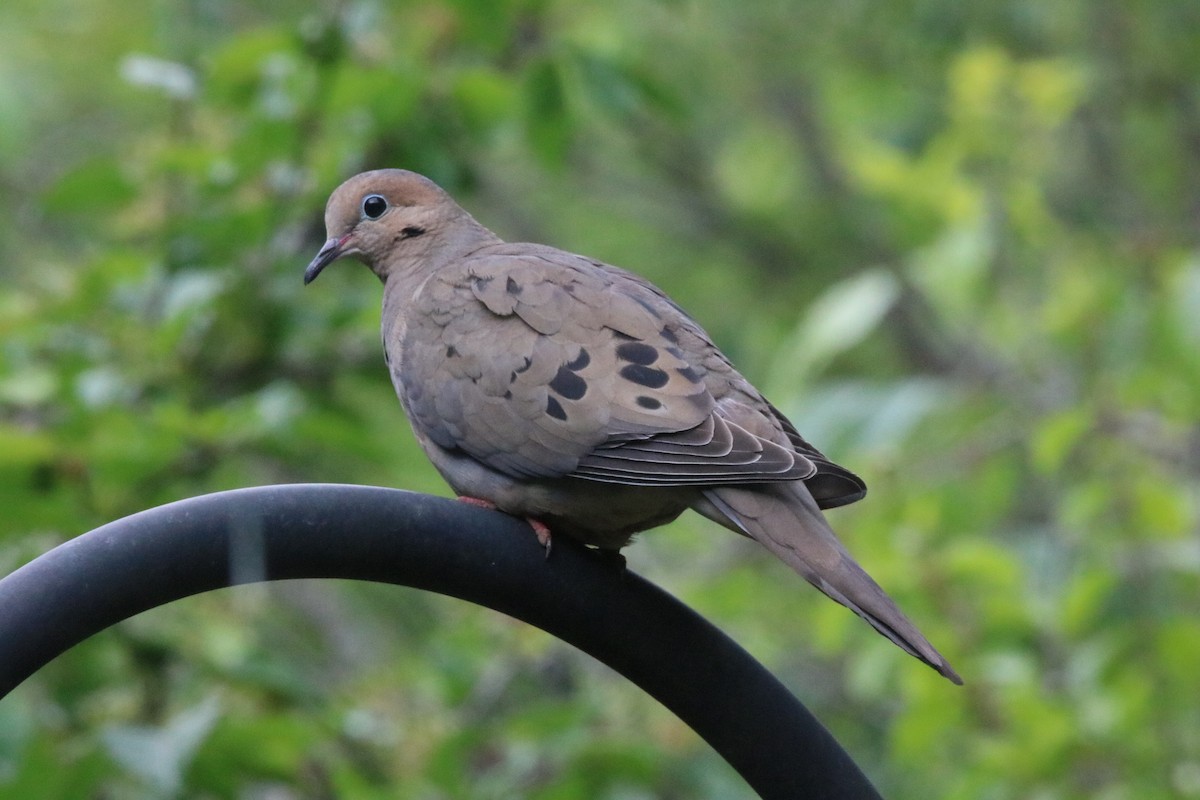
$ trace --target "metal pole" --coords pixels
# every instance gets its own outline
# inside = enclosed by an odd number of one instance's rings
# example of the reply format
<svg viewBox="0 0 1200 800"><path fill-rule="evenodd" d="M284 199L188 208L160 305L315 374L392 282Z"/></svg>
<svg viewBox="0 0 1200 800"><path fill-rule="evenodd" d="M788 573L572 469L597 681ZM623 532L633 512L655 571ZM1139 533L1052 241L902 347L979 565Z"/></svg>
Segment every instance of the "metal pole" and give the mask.
<svg viewBox="0 0 1200 800"><path fill-rule="evenodd" d="M549 560L524 522L446 499L383 488L340 485L281 485L216 493L161 506L115 521L61 545L0 581L0 698L73 644L139 612L198 593L241 583L302 578L347 578L411 586L467 600L533 624L611 666L674 712L730 763L762 798L879 798L877 792L831 735L779 681L726 635L664 591L588 549L559 537Z"/></svg>

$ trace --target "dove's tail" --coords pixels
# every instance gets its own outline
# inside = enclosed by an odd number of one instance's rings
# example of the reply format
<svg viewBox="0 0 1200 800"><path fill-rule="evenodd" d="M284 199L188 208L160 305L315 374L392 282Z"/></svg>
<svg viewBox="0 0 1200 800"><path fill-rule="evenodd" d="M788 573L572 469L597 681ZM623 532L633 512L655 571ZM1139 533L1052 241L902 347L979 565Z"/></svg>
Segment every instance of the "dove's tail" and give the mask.
<svg viewBox="0 0 1200 800"><path fill-rule="evenodd" d="M698 512L731 529L755 539L828 596L852 610L900 648L922 661L956 684L962 684L961 678L880 587L854 560L836 537L811 495L800 481L783 483L763 484L750 488L726 486L705 490L702 501L694 506Z"/></svg>

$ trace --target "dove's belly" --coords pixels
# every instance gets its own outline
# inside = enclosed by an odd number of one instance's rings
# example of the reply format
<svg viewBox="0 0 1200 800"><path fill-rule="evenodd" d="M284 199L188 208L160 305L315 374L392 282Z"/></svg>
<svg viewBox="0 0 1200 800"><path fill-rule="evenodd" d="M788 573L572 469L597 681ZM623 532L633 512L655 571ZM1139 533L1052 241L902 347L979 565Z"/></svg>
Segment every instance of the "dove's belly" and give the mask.
<svg viewBox="0 0 1200 800"><path fill-rule="evenodd" d="M547 524L553 533L562 533L602 549L615 550L627 544L635 533L671 522L691 505L697 494L694 489L677 487L668 488L609 484L575 478L563 479L524 486L517 506L529 506L532 499L538 508L518 508L511 510L502 503L497 503L498 507L515 514L536 518Z"/></svg>
<svg viewBox="0 0 1200 800"><path fill-rule="evenodd" d="M627 544L635 533L667 523L675 519L698 498L698 490L688 487L660 487L611 484L570 477L521 481L495 471L465 455L448 452L427 441L422 441L431 461L457 494L489 501L502 511L517 516L536 519L546 524L554 535L563 534L603 549L617 550Z"/></svg>

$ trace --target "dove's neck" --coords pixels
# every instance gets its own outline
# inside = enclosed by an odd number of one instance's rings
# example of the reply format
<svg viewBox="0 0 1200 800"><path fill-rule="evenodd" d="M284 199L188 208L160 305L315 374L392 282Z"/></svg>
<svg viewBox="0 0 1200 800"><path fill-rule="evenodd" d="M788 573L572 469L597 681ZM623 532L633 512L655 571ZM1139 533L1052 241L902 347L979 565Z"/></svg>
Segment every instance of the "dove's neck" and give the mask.
<svg viewBox="0 0 1200 800"><path fill-rule="evenodd" d="M387 269L376 271L384 283L382 325L384 348L395 385L402 401L406 403L405 394L400 378L403 371L404 349L402 345L410 319L409 308L422 287L431 277L468 257L483 247L500 243L501 239L460 209L453 217L441 220L444 224L430 225L426 232L405 241L403 251L395 253Z"/></svg>
<svg viewBox="0 0 1200 800"><path fill-rule="evenodd" d="M428 278L445 267L461 260L483 247L503 241L463 210L459 208L445 218L429 225L422 234L405 239L402 247L396 249L385 270L377 271L384 284L386 293L406 304Z"/></svg>

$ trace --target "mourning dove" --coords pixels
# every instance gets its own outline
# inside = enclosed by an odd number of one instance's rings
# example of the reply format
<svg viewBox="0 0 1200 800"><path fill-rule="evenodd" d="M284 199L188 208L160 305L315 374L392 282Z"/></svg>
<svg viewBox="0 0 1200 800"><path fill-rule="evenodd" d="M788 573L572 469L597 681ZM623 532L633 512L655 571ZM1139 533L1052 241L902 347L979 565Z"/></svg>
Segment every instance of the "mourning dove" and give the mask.
<svg viewBox="0 0 1200 800"><path fill-rule="evenodd" d="M866 487L857 476L826 458L734 368L702 328L663 292L639 276L589 258L542 245L504 242L477 221L434 182L411 171L389 169L362 173L346 181L330 196L325 215L328 239L304 272L306 285L337 258L352 257L366 264L383 282L382 338L392 380L419 442L432 463L458 495L530 520L544 540L547 529L608 551L618 551L637 532L670 522L688 508L760 543L825 594L854 611L888 639L957 684L961 678L841 545L820 510L860 500Z"/></svg>

